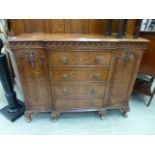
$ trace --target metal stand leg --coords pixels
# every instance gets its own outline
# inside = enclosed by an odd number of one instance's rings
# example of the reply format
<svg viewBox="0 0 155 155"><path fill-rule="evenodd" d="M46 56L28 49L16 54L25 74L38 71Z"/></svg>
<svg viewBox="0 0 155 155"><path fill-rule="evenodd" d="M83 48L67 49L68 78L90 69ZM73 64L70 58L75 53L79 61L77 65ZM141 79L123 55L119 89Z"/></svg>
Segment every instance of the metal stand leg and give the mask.
<svg viewBox="0 0 155 155"><path fill-rule="evenodd" d="M148 104L145 105L148 107L149 107L153 98L153 97L155 93L155 87L154 89L149 100Z"/></svg>
<svg viewBox="0 0 155 155"><path fill-rule="evenodd" d="M150 97L149 102L144 104L148 107L149 107L154 95L155 95L155 86L152 92L151 89L151 88L155 78L154 77L150 77L152 78L148 81L149 80L137 79L136 80L134 88L134 92L141 93L139 94L145 95Z"/></svg>
<svg viewBox="0 0 155 155"><path fill-rule="evenodd" d="M5 54L1 53L1 50L3 46L3 43L1 39L0 41L0 78L3 88L5 92L5 96L8 102L8 105L0 110L0 112L1 114L12 122L14 121L23 115L25 110L24 103L21 101L17 100L16 93L13 88L13 86L10 79L9 72L7 64L7 62Z"/></svg>

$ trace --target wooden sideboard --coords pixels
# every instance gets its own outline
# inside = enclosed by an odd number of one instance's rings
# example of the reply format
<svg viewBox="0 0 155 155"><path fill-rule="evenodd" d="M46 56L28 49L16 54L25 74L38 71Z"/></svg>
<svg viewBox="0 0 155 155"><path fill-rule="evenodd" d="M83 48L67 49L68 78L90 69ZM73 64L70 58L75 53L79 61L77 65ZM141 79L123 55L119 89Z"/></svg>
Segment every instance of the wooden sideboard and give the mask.
<svg viewBox="0 0 155 155"><path fill-rule="evenodd" d="M15 62L21 83L26 105L26 110L25 114L27 121L31 121L31 117L34 112L51 112L52 119L56 120L61 112L98 111L102 119L108 109L120 109L125 117L129 109L129 98L131 94L141 61L143 53L147 46L148 40L140 38L134 40L132 36L127 36L121 39L110 36L104 36L100 34L65 34L61 33L53 34L38 33L36 34L25 34L17 35L14 37L9 38L9 43L12 55Z"/></svg>

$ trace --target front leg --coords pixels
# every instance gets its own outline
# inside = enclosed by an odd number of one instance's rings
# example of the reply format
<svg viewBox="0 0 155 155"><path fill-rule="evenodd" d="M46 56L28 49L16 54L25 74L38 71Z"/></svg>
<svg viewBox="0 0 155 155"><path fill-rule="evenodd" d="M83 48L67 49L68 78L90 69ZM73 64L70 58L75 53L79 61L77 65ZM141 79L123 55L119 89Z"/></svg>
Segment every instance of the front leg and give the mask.
<svg viewBox="0 0 155 155"><path fill-rule="evenodd" d="M52 121L55 122L56 122L60 114L59 113L59 112L54 111L51 113Z"/></svg>
<svg viewBox="0 0 155 155"><path fill-rule="evenodd" d="M130 110L130 108L124 108L120 109L120 110L124 118L127 118L128 116L128 114L127 114Z"/></svg>
<svg viewBox="0 0 155 155"><path fill-rule="evenodd" d="M24 115L26 119L27 122L31 122L32 118L32 114L34 113L31 112L25 112Z"/></svg>
<svg viewBox="0 0 155 155"><path fill-rule="evenodd" d="M101 110L103 111L99 111L98 113L100 116L101 120L104 120L104 116L108 113L107 112L106 110Z"/></svg>

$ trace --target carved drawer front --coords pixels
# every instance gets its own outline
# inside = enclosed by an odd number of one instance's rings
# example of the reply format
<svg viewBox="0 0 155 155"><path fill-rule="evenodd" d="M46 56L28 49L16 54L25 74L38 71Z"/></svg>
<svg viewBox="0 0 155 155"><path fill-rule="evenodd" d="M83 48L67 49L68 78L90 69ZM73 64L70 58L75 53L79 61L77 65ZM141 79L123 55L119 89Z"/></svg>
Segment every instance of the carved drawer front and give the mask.
<svg viewBox="0 0 155 155"><path fill-rule="evenodd" d="M110 63L112 52L106 51L108 52L98 51L100 52L85 51L87 52L77 51L71 51L67 52L67 51L65 52L49 52L49 60L50 66L57 65L109 65Z"/></svg>
<svg viewBox="0 0 155 155"><path fill-rule="evenodd" d="M106 81L108 77L109 68L107 67L104 67L100 68L82 68L78 69L80 68L70 69L53 69L51 73L52 77L53 80L58 81Z"/></svg>
<svg viewBox="0 0 155 155"><path fill-rule="evenodd" d="M54 105L56 109L69 109L84 108L90 108L99 107L103 107L104 105L104 97L100 96L102 97L92 98L87 98L89 97L85 98L59 98L55 99Z"/></svg>
<svg viewBox="0 0 155 155"><path fill-rule="evenodd" d="M106 84L92 84L94 85L87 84L83 85L85 84L72 85L58 84L56 85L54 85L54 92L55 96L62 96L66 97L71 96L83 96L88 95L86 96L104 95L105 91Z"/></svg>

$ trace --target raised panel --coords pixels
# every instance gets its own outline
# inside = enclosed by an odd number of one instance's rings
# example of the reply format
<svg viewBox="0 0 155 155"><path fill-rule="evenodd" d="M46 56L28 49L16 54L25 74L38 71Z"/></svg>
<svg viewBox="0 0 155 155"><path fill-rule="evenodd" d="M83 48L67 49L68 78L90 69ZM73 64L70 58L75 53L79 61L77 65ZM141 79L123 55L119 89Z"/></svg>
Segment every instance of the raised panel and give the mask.
<svg viewBox="0 0 155 155"><path fill-rule="evenodd" d="M52 33L64 33L65 31L65 24L63 19L53 19L55 20L51 20L52 28Z"/></svg>
<svg viewBox="0 0 155 155"><path fill-rule="evenodd" d="M33 19L30 21L31 27L31 31L34 32L45 32L44 20L42 19Z"/></svg>
<svg viewBox="0 0 155 155"><path fill-rule="evenodd" d="M89 20L83 19L72 20L70 19L66 19L65 22L65 33L89 33Z"/></svg>
<svg viewBox="0 0 155 155"><path fill-rule="evenodd" d="M106 29L106 20L100 19L90 19L89 24L89 32L90 34L94 33L99 34L104 34Z"/></svg>
<svg viewBox="0 0 155 155"><path fill-rule="evenodd" d="M11 20L10 23L11 31L12 35L16 35L20 34L25 33L25 29L24 24L22 19L13 19L15 20Z"/></svg>

